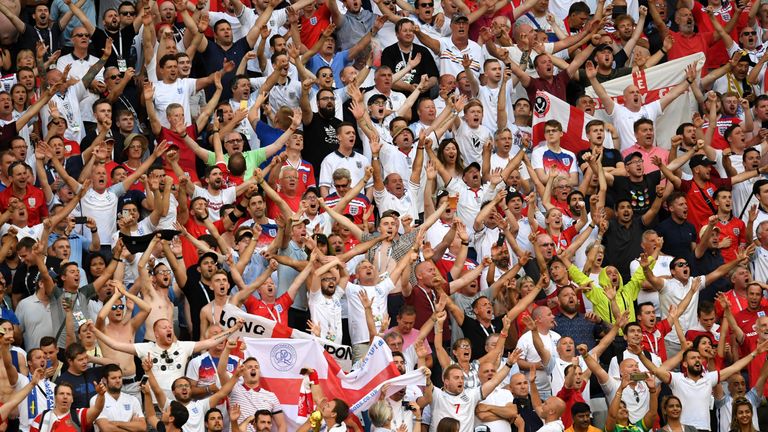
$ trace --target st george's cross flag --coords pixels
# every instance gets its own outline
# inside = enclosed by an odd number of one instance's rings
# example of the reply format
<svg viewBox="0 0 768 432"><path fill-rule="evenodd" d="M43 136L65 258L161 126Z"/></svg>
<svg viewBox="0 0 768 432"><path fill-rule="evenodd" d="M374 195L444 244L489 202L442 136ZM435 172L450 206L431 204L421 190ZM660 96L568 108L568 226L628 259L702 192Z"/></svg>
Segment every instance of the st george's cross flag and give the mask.
<svg viewBox="0 0 768 432"><path fill-rule="evenodd" d="M423 372L415 371L401 376L392 361L392 355L382 338L375 337L366 355L351 373L344 373L330 354L325 351L320 343L314 340L246 338L246 357L253 357L259 360L261 373L260 384L266 389L274 393L280 402L289 425L288 430L296 430L306 419L299 416L299 403L305 403L306 391L302 391L303 374L301 369L312 368L316 371L318 383L327 399L339 398L345 401L350 407L351 414L357 415L368 409L378 399L381 386L386 383L390 383L388 393L391 394L408 385L425 385L425 378Z"/></svg>
<svg viewBox="0 0 768 432"><path fill-rule="evenodd" d="M588 114L547 92L538 91L532 105L533 115L533 143L534 147L545 141L544 132L545 121L556 120L562 125L564 134L560 144L562 148L577 154L581 151L590 148L585 129L586 124L598 118ZM610 133L606 131L603 146L610 149L615 147Z"/></svg>

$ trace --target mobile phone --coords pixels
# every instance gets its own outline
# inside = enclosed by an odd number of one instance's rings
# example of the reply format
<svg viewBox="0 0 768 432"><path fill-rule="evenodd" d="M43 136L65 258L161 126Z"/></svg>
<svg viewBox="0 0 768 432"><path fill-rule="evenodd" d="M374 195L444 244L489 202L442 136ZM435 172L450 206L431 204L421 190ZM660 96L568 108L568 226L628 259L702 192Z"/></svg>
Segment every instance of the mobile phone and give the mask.
<svg viewBox="0 0 768 432"><path fill-rule="evenodd" d="M241 100L240 103L240 111L247 110L247 100Z"/></svg>
<svg viewBox="0 0 768 432"><path fill-rule="evenodd" d="M643 372L638 372L640 373L631 373L630 376L630 380L635 381L642 381L646 380L648 376L647 373Z"/></svg>
<svg viewBox="0 0 768 432"><path fill-rule="evenodd" d="M87 321L82 311L77 311L73 312L73 317L77 326L79 327L86 324Z"/></svg>
<svg viewBox="0 0 768 432"><path fill-rule="evenodd" d="M86 224L87 222L87 217L83 216L77 216L79 217L74 217L74 223L77 224Z"/></svg>
<svg viewBox="0 0 768 432"><path fill-rule="evenodd" d="M48 359L46 361L46 369L52 368L53 367L53 363L52 360Z"/></svg>
<svg viewBox="0 0 768 432"><path fill-rule="evenodd" d="M503 233L500 233L498 236L496 243L496 246L500 246L499 247L503 245L505 241L505 238Z"/></svg>
<svg viewBox="0 0 768 432"><path fill-rule="evenodd" d="M402 400L402 406L405 410L412 411L414 410L409 401Z"/></svg>
<svg viewBox="0 0 768 432"><path fill-rule="evenodd" d="M224 122L223 113L223 109L217 109L216 114L220 123L222 123Z"/></svg>
<svg viewBox="0 0 768 432"><path fill-rule="evenodd" d="M132 217L130 211L126 210L122 210L121 214L121 218L125 218L124 219Z"/></svg>
<svg viewBox="0 0 768 432"><path fill-rule="evenodd" d="M146 375L141 378L140 385L145 385L148 381L149 377Z"/></svg>

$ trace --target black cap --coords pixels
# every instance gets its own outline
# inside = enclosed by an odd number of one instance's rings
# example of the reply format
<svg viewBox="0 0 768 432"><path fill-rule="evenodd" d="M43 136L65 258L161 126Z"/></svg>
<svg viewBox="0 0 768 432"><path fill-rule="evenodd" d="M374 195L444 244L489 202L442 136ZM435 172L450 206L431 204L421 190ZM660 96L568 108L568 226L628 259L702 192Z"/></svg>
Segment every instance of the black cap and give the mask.
<svg viewBox="0 0 768 432"><path fill-rule="evenodd" d="M692 169L698 166L710 166L715 165L715 162L702 154L695 154L690 160L689 165L691 169Z"/></svg>
<svg viewBox="0 0 768 432"><path fill-rule="evenodd" d="M475 168L479 171L481 170L481 167L478 162L472 162L464 168L463 172L464 174L469 171L469 169L474 167Z"/></svg>
<svg viewBox="0 0 768 432"><path fill-rule="evenodd" d="M642 160L643 159L643 155L639 151L635 151L626 155L624 158L624 163L627 164L634 158L637 157L641 159Z"/></svg>
<svg viewBox="0 0 768 432"><path fill-rule="evenodd" d="M218 254L209 251L203 254L199 257L198 262L197 264L200 265L203 260L208 257L210 257L215 261L213 262L218 263L218 258L219 260Z"/></svg>
<svg viewBox="0 0 768 432"><path fill-rule="evenodd" d="M321 195L320 192L318 188L313 186L314 187L309 187L305 190L303 196L302 194L302 198L306 198L307 194L309 193L313 193L318 197L322 196Z"/></svg>
<svg viewBox="0 0 768 432"><path fill-rule="evenodd" d="M594 53L600 52L605 50L609 50L612 52L613 52L613 48L608 44L598 44L594 50Z"/></svg>
<svg viewBox="0 0 768 432"><path fill-rule="evenodd" d="M367 104L369 106L376 102L376 101L381 100L386 101L387 97L382 94L378 93L373 95L368 99Z"/></svg>

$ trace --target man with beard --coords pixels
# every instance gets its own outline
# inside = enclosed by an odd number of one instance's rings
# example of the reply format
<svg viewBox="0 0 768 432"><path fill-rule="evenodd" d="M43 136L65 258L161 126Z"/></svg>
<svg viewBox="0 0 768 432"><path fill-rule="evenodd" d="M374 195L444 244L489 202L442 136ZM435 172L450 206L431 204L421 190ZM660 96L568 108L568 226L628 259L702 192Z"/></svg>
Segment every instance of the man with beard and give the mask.
<svg viewBox="0 0 768 432"><path fill-rule="evenodd" d="M335 93L329 89L322 89L316 93L317 112L312 110L309 99L309 93L315 81L307 79L303 82L300 103L304 128L304 134L316 138L313 145L306 148L303 154L307 161L311 163L316 173L320 172L321 165L326 155L336 150L339 145L336 129L341 125L342 121L335 117L336 113L336 107L335 103L336 97Z"/></svg>
<svg viewBox="0 0 768 432"><path fill-rule="evenodd" d="M124 430L131 432L140 432L146 430L146 424L141 404L137 398L122 391L123 383L123 374L119 365L115 364L111 364L104 367L104 378L107 391L104 397L104 406L102 411L94 423L100 431L107 432L117 432ZM102 396L92 396L89 406L95 406L97 398Z"/></svg>
<svg viewBox="0 0 768 432"><path fill-rule="evenodd" d="M106 63L107 66L116 66L121 73L126 71L129 65L133 66L136 62L135 57L131 52L131 48L133 44L133 40L142 23L143 8L140 9L139 16L135 17L132 25L121 26L121 17L117 9L110 8L104 11L102 26L97 28L88 20L81 21L91 35L91 44L89 48L90 54L94 56L101 56L103 48L110 38L114 46L111 54Z"/></svg>
<svg viewBox="0 0 768 432"><path fill-rule="evenodd" d="M205 414L204 418L204 422L205 432L222 432L224 429L224 418L223 414L221 410L217 408L210 408Z"/></svg>
<svg viewBox="0 0 768 432"><path fill-rule="evenodd" d="M672 261L670 265L671 279L648 277L653 287L659 291L662 317L666 317L670 305L682 303L683 299L693 285L693 280L689 263L685 258L677 256ZM713 271L703 276L696 276L700 280L699 291L703 290L712 283L728 274L732 269L741 264L745 264L748 259L748 251L740 251L736 260L722 265ZM697 324L696 308L690 306L698 304L698 295L694 294L691 304L684 310L678 311L680 324L684 332ZM680 350L681 344L675 331L666 335L667 356L671 357Z"/></svg>
<svg viewBox="0 0 768 432"><path fill-rule="evenodd" d="M207 174L205 178L207 185L206 189L198 186L191 182L187 182L187 190L191 195L192 200L200 196L206 199L208 208L208 217L214 222L220 220L220 210L222 206L234 203L238 195L242 195L253 182L245 181L238 186L224 187L223 176L221 168L215 165L206 168ZM173 183L166 180L167 184Z"/></svg>
<svg viewBox="0 0 768 432"><path fill-rule="evenodd" d="M137 329L144 324L152 307L143 299L126 290L122 283L115 281L110 282L116 287L113 294L100 310L96 318L95 326L106 335L116 340L134 340ZM100 346L103 356L114 360L121 368L121 386L123 391L131 396L137 397L141 394L136 377L136 368L133 356L119 351L114 350L107 346ZM127 308L128 299L137 307L138 311ZM123 319L133 312L135 312L130 319Z"/></svg>
<svg viewBox="0 0 768 432"><path fill-rule="evenodd" d="M343 337L342 316L342 306L341 301L344 296L349 276L346 270L345 264L337 259L333 259L314 271L314 275L308 285L308 303L313 326L319 329L318 337L336 343L340 343ZM306 267L313 267L311 260Z"/></svg>
<svg viewBox="0 0 768 432"><path fill-rule="evenodd" d="M610 189L610 198L616 205L622 198L627 197L633 213L637 215L643 215L651 209L653 202L653 193L657 188L661 181L661 172L657 170L649 173L645 173L643 165L643 157L642 153L636 152L627 155L622 158L624 170L604 170L606 181ZM648 223L652 223L652 218Z"/></svg>
<svg viewBox="0 0 768 432"><path fill-rule="evenodd" d="M203 399L196 400L192 399L191 383L189 379L184 376L180 376L173 381L171 386L172 398L164 391L160 387L158 379L153 371L152 362L148 357L143 360L143 366L149 379L149 386L156 399L158 407L167 407L168 403L174 401L181 403L189 413L188 421L183 425L182 432L201 432L205 431L207 412L220 403L225 400L245 370L245 366L239 366L228 380L221 380L225 383L218 391ZM145 401L153 399L145 391ZM153 407L151 411L154 415L155 411Z"/></svg>
<svg viewBox="0 0 768 432"><path fill-rule="evenodd" d="M264 389L260 384L261 373L259 361L253 357L248 357L243 361L232 380L237 382L229 393L229 404L238 404L240 416L236 419L239 425L244 422L246 418L256 415L259 410L267 410L272 416L277 432L287 432L287 424L282 407L275 394ZM221 361L216 368L220 380L224 382L229 380L229 375L225 364ZM238 343L237 339L230 339L225 346L221 356L228 356ZM315 398L315 403L319 405L321 401ZM235 421L234 414L230 420ZM242 380L237 379L242 376Z"/></svg>
<svg viewBox="0 0 768 432"><path fill-rule="evenodd" d="M165 319L161 319L154 322L153 329L155 342L135 343L115 340L101 332L89 320L87 324L101 342L113 349L137 356L147 363L144 366L146 372L149 368L156 381L154 385L157 398L162 391L169 398L173 395L179 400L172 386L178 378L183 378L184 374L183 368L193 353L209 349L228 337L242 327L243 321L239 319L236 325L221 333L211 338L196 342L176 340L172 321ZM191 399L191 390L188 385L186 391ZM227 393L223 393L220 397L224 397Z"/></svg>
<svg viewBox="0 0 768 432"><path fill-rule="evenodd" d="M735 362L730 366L713 372L704 372L701 356L698 351L689 349L684 352L681 368L684 372L671 372L664 366L657 366L644 356L639 356L642 363L664 383L668 383L673 393L680 399L682 407L681 423L692 426L700 430L710 431L710 402L712 395L713 387L737 373L752 362L757 364L755 360L758 355L764 355L768 348L768 340L763 340L756 346L754 351Z"/></svg>

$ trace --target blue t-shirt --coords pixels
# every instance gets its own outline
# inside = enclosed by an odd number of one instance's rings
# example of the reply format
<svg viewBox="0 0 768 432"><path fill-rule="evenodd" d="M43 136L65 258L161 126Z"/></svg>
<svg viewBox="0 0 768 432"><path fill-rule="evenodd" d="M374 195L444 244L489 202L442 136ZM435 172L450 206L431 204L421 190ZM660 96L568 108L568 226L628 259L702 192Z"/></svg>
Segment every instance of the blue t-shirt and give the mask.
<svg viewBox="0 0 768 432"><path fill-rule="evenodd" d="M331 68L333 72L336 88L342 88L344 85L340 78L342 70L353 62L353 61L348 58L348 50L342 50L334 55L330 63L325 60L320 54L316 54L308 61L306 66L313 74L317 75L318 70L322 67L327 66Z"/></svg>

